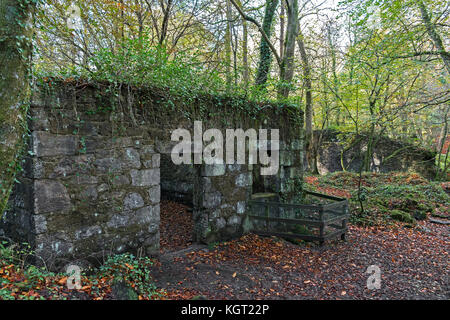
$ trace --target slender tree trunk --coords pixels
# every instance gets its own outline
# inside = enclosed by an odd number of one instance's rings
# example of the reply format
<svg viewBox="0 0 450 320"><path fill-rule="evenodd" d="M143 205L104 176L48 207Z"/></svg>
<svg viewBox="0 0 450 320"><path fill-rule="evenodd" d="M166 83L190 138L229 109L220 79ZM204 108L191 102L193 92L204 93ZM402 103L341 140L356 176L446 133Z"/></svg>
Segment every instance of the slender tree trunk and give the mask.
<svg viewBox="0 0 450 320"><path fill-rule="evenodd" d="M144 23L144 16L142 12L142 8L141 6L137 12L136 11L136 16L138 23L138 38L139 48L141 49L143 45L143 41Z"/></svg>
<svg viewBox="0 0 450 320"><path fill-rule="evenodd" d="M284 0L282 0L280 6L281 6L280 17L280 38L279 42L280 48L280 52L279 54L281 59L283 59L284 50L285 46L284 47L285 35L285 4Z"/></svg>
<svg viewBox="0 0 450 320"><path fill-rule="evenodd" d="M247 23L245 19L244 18L242 22L243 24L243 79L244 85L246 89L248 88L249 80L249 75L248 54L248 30Z"/></svg>
<svg viewBox="0 0 450 320"><path fill-rule="evenodd" d="M232 47L231 42L232 41L231 22L232 17L231 16L231 9L229 0L227 0L226 3L226 20L227 18L226 30L224 39L225 43L225 51L226 77L226 86L227 92L229 92L231 88L232 79L231 66Z"/></svg>
<svg viewBox="0 0 450 320"><path fill-rule="evenodd" d="M416 2L419 7L421 13L422 19L426 27L428 33L434 44L438 50L441 57L443 61L449 75L450 75L450 53L446 52L445 47L443 41L441 37L438 33L435 26L432 22L428 11L423 1L421 0L416 0Z"/></svg>
<svg viewBox="0 0 450 320"><path fill-rule="evenodd" d="M160 46L161 45L163 45L165 40L167 36L169 20L171 12L173 0L168 0L167 3L166 7L164 8L163 4L161 4L161 8L163 12L163 20L161 28L161 33L159 41Z"/></svg>
<svg viewBox="0 0 450 320"><path fill-rule="evenodd" d="M327 23L327 38L330 51L331 61L333 80L333 88L335 95L335 102L337 109L336 122L337 125L340 125L340 120L341 114L340 110L337 106L339 106L338 98L337 98L339 94L339 85L337 75L337 68L336 49L336 45L333 40L333 35L331 27L331 23Z"/></svg>
<svg viewBox="0 0 450 320"><path fill-rule="evenodd" d="M369 107L371 118L371 122L370 126L369 135L367 139L367 148L364 159L364 163L363 167L366 172L370 171L370 167L373 157L373 151L375 136L375 125L373 121L375 106L376 101L374 99L373 101L369 101Z"/></svg>
<svg viewBox="0 0 450 320"><path fill-rule="evenodd" d="M29 1L21 0L1 0L0 5L0 68L1 72L0 79L0 181L0 216L3 211L9 196L18 163L17 158L26 133L25 128L26 115L30 98L30 66L32 30L29 26L30 13L34 5L29 4Z"/></svg>
<svg viewBox="0 0 450 320"><path fill-rule="evenodd" d="M247 20L243 17L241 17L243 31L242 50L243 58L242 56L243 70L243 80L244 86L247 90L248 87L249 81L249 75L248 54L248 31ZM236 4L243 10L242 4L240 0L236 0Z"/></svg>
<svg viewBox="0 0 450 320"><path fill-rule="evenodd" d="M274 56L275 56L278 66L281 66L281 59L278 52L271 42L270 41L270 35L269 35L265 32L263 27L253 18L245 14L242 8L242 7L237 4L236 0L229 0L237 10L243 19L252 23L257 27L262 37L267 45L267 46Z"/></svg>
<svg viewBox="0 0 450 320"><path fill-rule="evenodd" d="M121 35L122 49L124 45L125 36L124 31L125 26L124 11L123 0L121 0L120 3L121 21Z"/></svg>
<svg viewBox="0 0 450 320"><path fill-rule="evenodd" d="M313 132L312 127L313 117L312 92L311 69L307 53L305 48L303 36L300 30L299 35L297 39L297 43L299 48L303 69L303 74L305 89L305 149L309 168L311 169L315 166L312 162L314 155L312 154L313 146Z"/></svg>
<svg viewBox="0 0 450 320"><path fill-rule="evenodd" d="M290 88L294 73L294 59L296 40L298 37L299 30L298 7L298 0L287 0L287 13L288 17L286 33L285 48L282 60L280 71L280 75L281 87L278 92L279 98L288 98L290 90Z"/></svg>

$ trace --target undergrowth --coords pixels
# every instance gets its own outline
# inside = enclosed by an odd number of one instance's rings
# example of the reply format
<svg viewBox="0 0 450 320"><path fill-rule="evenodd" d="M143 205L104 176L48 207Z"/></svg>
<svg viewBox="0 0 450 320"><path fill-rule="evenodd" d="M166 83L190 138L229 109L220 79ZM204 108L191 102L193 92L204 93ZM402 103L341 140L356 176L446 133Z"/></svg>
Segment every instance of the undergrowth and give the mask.
<svg viewBox="0 0 450 320"><path fill-rule="evenodd" d="M120 254L111 256L98 268L81 271L81 289L68 289L67 283L69 274L51 272L45 268L29 263L29 258L36 255L28 244L19 245L13 244L3 241L0 245L0 300L62 300L71 299L82 293L84 299L110 299L113 285L118 281L125 283L131 293L130 298L141 299L158 299L164 297L164 292L157 289L153 282L149 272L153 265L153 261L147 257L137 257L131 254Z"/></svg>
<svg viewBox="0 0 450 320"><path fill-rule="evenodd" d="M337 172L321 176L312 176L305 179L310 181L309 188L324 193L345 193L349 199L351 214L350 222L360 225L388 225L400 222L407 226L414 226L417 221L424 220L431 216L445 216L450 204L449 195L445 192L441 182L428 181L418 174L414 173L362 173L361 188L364 209L362 213L358 197L358 186L359 178L357 173L345 172Z"/></svg>

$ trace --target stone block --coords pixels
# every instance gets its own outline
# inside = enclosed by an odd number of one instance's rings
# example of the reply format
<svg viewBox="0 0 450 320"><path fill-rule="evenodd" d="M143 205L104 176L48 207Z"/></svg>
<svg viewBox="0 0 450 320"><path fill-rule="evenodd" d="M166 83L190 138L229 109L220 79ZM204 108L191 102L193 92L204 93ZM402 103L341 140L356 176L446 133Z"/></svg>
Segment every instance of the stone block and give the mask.
<svg viewBox="0 0 450 320"><path fill-rule="evenodd" d="M83 199L87 200L94 201L98 198L98 194L97 189L95 185L89 185L91 186L86 186L82 192L80 194L80 198Z"/></svg>
<svg viewBox="0 0 450 320"><path fill-rule="evenodd" d="M160 181L160 173L159 169L146 169L144 170L131 170L130 172L132 180L132 185L134 186L138 186L142 187L147 186L159 185Z"/></svg>
<svg viewBox="0 0 450 320"><path fill-rule="evenodd" d="M123 205L124 210L130 210L140 208L144 206L144 201L142 197L137 193L131 193L127 195L124 200Z"/></svg>
<svg viewBox="0 0 450 320"><path fill-rule="evenodd" d="M154 154L152 157L152 167L155 168L159 168L160 166L160 154Z"/></svg>
<svg viewBox="0 0 450 320"><path fill-rule="evenodd" d="M212 187L212 183L210 178L206 177L202 177L200 181L201 181L201 189L202 193L212 192L213 191Z"/></svg>
<svg viewBox="0 0 450 320"><path fill-rule="evenodd" d="M90 226L81 229L75 232L75 239L80 240L86 239L96 235L98 235L102 233L102 230L100 226Z"/></svg>
<svg viewBox="0 0 450 320"><path fill-rule="evenodd" d="M34 131L46 131L50 130L50 125L48 117L48 115L44 109L42 108L31 108L31 117L32 119L30 129Z"/></svg>
<svg viewBox="0 0 450 320"><path fill-rule="evenodd" d="M149 197L149 198L152 203L159 203L161 198L161 189L160 185L159 185L151 187L148 191Z"/></svg>
<svg viewBox="0 0 450 320"><path fill-rule="evenodd" d="M243 187L251 186L252 184L252 174L250 173L243 173L237 176L235 182L236 186Z"/></svg>
<svg viewBox="0 0 450 320"><path fill-rule="evenodd" d="M242 220L242 218L241 217L237 215L234 215L232 216L228 219L227 224L231 226L239 226L241 224Z"/></svg>
<svg viewBox="0 0 450 320"><path fill-rule="evenodd" d="M61 183L57 181L49 180L36 180L34 184L35 210L34 210L36 214L40 214L44 213L69 210L71 207L70 198L65 186Z"/></svg>
<svg viewBox="0 0 450 320"><path fill-rule="evenodd" d="M218 192L209 192L204 194L203 195L203 202L202 204L204 208L215 208L219 206L221 204L222 198L221 194Z"/></svg>
<svg viewBox="0 0 450 320"><path fill-rule="evenodd" d="M236 203L236 213L241 214L245 213L246 209L246 202L244 201L240 201Z"/></svg>
<svg viewBox="0 0 450 320"><path fill-rule="evenodd" d="M107 158L97 159L94 163L97 169L100 173L105 173L116 172L120 171L122 167L122 162L118 159L113 157L109 157Z"/></svg>
<svg viewBox="0 0 450 320"><path fill-rule="evenodd" d="M160 209L159 205L154 205L156 206L148 206L140 209L135 212L134 217L134 223L139 225L141 224L145 224L158 223L160 220Z"/></svg>
<svg viewBox="0 0 450 320"><path fill-rule="evenodd" d="M113 228L116 229L121 227L125 227L128 224L129 220L129 216L116 214L117 215L113 215L109 221L108 220L107 225L109 228Z"/></svg>
<svg viewBox="0 0 450 320"><path fill-rule="evenodd" d="M129 185L130 183L130 179L125 175L116 175L118 176L114 176L110 179L112 180L112 184L115 186Z"/></svg>
<svg viewBox="0 0 450 320"><path fill-rule="evenodd" d="M235 164L237 163L233 164L228 164L227 167L229 172L235 172L242 171L242 169L243 165L239 164Z"/></svg>
<svg viewBox="0 0 450 320"><path fill-rule="evenodd" d="M226 220L223 218L217 218L215 222L215 226L217 230L220 230L226 227Z"/></svg>
<svg viewBox="0 0 450 320"><path fill-rule="evenodd" d="M46 219L44 215L32 215L32 222L34 229L34 233L39 234L45 233L47 230L47 223Z"/></svg>
<svg viewBox="0 0 450 320"><path fill-rule="evenodd" d="M47 132L39 131L34 131L32 135L33 143L33 150L34 154L38 157L46 157L66 155L75 155L78 151L78 140L76 136L68 135L59 135L51 134Z"/></svg>
<svg viewBox="0 0 450 320"><path fill-rule="evenodd" d="M97 184L98 182L98 178L95 176L84 174L79 174L81 175L77 175L71 179L71 183L82 185L91 184Z"/></svg>
<svg viewBox="0 0 450 320"><path fill-rule="evenodd" d="M104 183L100 185L99 185L97 189L97 192L100 193L107 191L110 189L108 184Z"/></svg>
<svg viewBox="0 0 450 320"><path fill-rule="evenodd" d="M139 153L133 148L126 148L124 153L123 160L123 167L130 168L139 169L141 166L141 162Z"/></svg>

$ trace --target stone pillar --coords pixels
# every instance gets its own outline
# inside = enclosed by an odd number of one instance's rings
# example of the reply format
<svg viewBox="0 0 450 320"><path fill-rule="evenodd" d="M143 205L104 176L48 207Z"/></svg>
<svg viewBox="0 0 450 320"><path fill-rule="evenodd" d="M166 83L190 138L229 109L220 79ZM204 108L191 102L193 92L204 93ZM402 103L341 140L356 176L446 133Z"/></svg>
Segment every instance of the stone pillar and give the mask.
<svg viewBox="0 0 450 320"><path fill-rule="evenodd" d="M194 240L205 243L228 240L242 235L243 231L242 225L247 206L247 202L251 195L252 183L252 175L248 165L242 165L236 164L232 165L218 164L212 165L202 165L197 167L198 176L195 183L194 204Z"/></svg>
<svg viewBox="0 0 450 320"><path fill-rule="evenodd" d="M280 141L280 165L278 173L272 176L263 176L264 187L266 191L278 193L280 201L289 202L299 201L298 197L299 197L302 185L302 181L303 171L302 167L303 161L302 162L303 153L301 140L295 140L291 141Z"/></svg>

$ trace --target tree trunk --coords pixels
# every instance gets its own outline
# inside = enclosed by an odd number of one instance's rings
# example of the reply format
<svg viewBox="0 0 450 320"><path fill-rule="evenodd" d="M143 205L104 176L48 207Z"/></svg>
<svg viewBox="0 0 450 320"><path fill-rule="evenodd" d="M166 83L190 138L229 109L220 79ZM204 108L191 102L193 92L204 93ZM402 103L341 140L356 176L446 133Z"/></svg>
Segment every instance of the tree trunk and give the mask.
<svg viewBox="0 0 450 320"><path fill-rule="evenodd" d="M243 30L242 50L243 58L242 56L243 70L243 81L245 89L249 88L248 87L249 81L249 75L248 54L248 31L247 20L243 17L241 17ZM242 4L240 0L236 0L237 5L243 10Z"/></svg>
<svg viewBox="0 0 450 320"><path fill-rule="evenodd" d="M418 5L421 12L422 20L426 27L428 33L434 44L438 50L441 57L443 61L449 75L450 75L450 53L446 52L444 44L442 39L438 33L437 33L435 25L431 22L431 18L425 5L422 0L416 0L417 5Z"/></svg>
<svg viewBox="0 0 450 320"><path fill-rule="evenodd" d="M285 32L285 4L283 0L282 0L280 6L281 6L280 17L280 38L279 42L280 48L280 52L279 54L281 59L283 59L284 50Z"/></svg>
<svg viewBox="0 0 450 320"><path fill-rule="evenodd" d="M303 76L304 80L306 101L305 102L305 148L309 169L314 167L312 160L314 157L312 153L313 141L312 123L313 119L312 100L312 88L311 73L311 69L308 57L306 51L301 31L299 31L299 35L297 39L297 43L299 48L303 69Z"/></svg>
<svg viewBox="0 0 450 320"><path fill-rule="evenodd" d="M255 81L256 85L260 86L264 89L267 81L271 63L272 57L271 50L268 41L267 42L263 36L260 43L260 57L256 79ZM276 10L278 4L278 0L266 0L266 6L262 29L267 36L270 37L273 22Z"/></svg>
<svg viewBox="0 0 450 320"><path fill-rule="evenodd" d="M333 88L335 99L335 103L337 111L336 118L336 124L339 125L341 124L340 120L341 114L339 106L339 99L337 98L339 95L339 85L337 75L337 63L336 48L336 44L333 38L334 34L333 35L332 24L333 23L329 22L326 27L327 29L327 39L330 51L332 72L333 78Z"/></svg>
<svg viewBox="0 0 450 320"><path fill-rule="evenodd" d="M165 40L167 36L169 20L172 8L172 4L173 0L168 0L167 3L166 7L164 8L162 1L161 4L161 8L163 12L164 16L163 15L163 20L161 28L161 33L159 41L159 45L163 45Z"/></svg>
<svg viewBox="0 0 450 320"><path fill-rule="evenodd" d="M232 50L231 43L232 39L231 28L231 9L229 0L227 0L226 3L226 20L227 18L226 30L224 39L225 43L225 56L226 72L226 88L227 92L229 92L231 88L232 79L231 68L231 60Z"/></svg>
<svg viewBox="0 0 450 320"><path fill-rule="evenodd" d="M286 32L286 38L284 46L284 50L280 72L280 76L281 86L278 92L279 98L288 98L290 90L290 88L294 73L294 59L296 40L298 37L299 30L298 7L298 0L287 0L287 12L288 18Z"/></svg>
<svg viewBox="0 0 450 320"><path fill-rule="evenodd" d="M19 165L17 157L20 151L26 130L26 115L30 98L29 70L30 66L32 29L30 27L30 13L33 8L29 1L21 0L1 0L0 5L0 67L1 71L0 94L0 206L0 216L4 209L14 180L16 169Z"/></svg>
<svg viewBox="0 0 450 320"><path fill-rule="evenodd" d="M248 31L247 22L244 18L242 21L243 27L243 79L244 85L246 89L248 88L249 80L249 75L248 54Z"/></svg>

